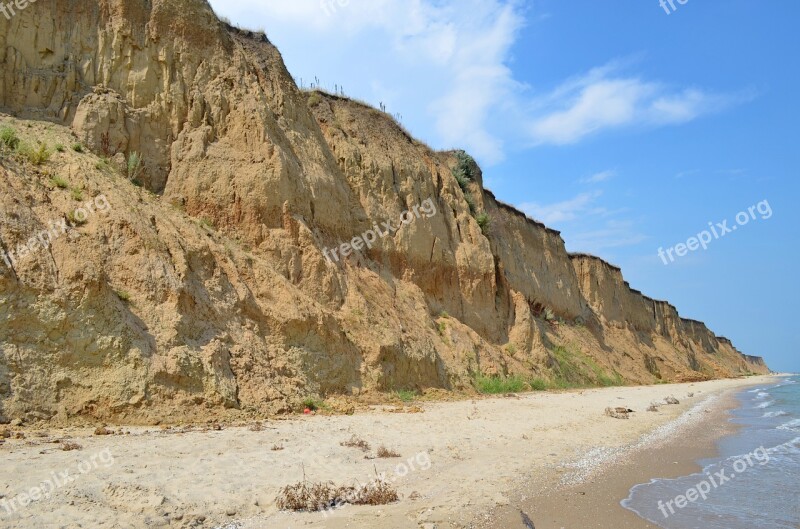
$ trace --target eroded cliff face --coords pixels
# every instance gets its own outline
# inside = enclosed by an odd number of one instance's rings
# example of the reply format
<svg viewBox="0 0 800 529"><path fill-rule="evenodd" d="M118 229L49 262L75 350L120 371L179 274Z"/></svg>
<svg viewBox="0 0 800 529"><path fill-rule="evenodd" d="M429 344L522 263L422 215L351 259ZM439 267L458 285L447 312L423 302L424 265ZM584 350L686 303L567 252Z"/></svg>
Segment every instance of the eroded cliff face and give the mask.
<svg viewBox="0 0 800 529"><path fill-rule="evenodd" d="M9 20L0 16L0 92L1 122L15 128L25 142L88 146L91 154L65 149L39 167L6 152L0 160L4 188L0 232L4 252L14 252L54 222L68 222L70 227L34 251L18 253L0 277L0 417L76 419L86 417L125 421L182 420L217 414L257 414L287 411L307 396L355 396L399 389L468 389L476 372L556 378L564 368L564 349L585 369L586 383L601 382L600 372L636 383L766 372L764 362L741 354L698 322L683 321L673 307L630 290L619 271L592 257L568 256L560 235L501 202L483 188L479 169L463 190L451 171L459 162L454 153L436 152L413 139L386 114L344 98L298 90L276 50L263 35L237 30L219 22L204 0L93 0L78 3L40 0ZM381 234L346 257L340 245L368 232ZM134 152L141 153L145 170L132 183L125 161ZM75 209L97 200L109 207L75 223ZM490 223L482 229L476 214L487 213Z"/></svg>

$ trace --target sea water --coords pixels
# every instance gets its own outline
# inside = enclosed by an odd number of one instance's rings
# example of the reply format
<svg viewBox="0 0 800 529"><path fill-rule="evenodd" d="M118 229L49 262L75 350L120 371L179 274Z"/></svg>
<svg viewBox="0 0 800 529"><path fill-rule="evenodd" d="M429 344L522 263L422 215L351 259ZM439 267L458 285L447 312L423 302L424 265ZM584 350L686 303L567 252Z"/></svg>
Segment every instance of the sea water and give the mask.
<svg viewBox="0 0 800 529"><path fill-rule="evenodd" d="M781 378L774 384L742 391L737 396L741 404L733 413L732 421L744 426L738 433L719 441L720 454L717 458L698 461L704 471L674 479L654 479L649 483L636 485L621 505L643 518L665 529L800 529L800 376Z"/></svg>

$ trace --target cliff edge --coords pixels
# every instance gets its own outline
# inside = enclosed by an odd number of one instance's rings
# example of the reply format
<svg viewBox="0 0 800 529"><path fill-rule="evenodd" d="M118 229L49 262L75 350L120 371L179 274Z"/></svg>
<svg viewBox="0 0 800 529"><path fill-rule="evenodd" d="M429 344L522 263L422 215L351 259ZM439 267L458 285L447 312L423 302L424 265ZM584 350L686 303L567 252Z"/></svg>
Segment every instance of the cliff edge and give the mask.
<svg viewBox="0 0 800 529"><path fill-rule="evenodd" d="M701 323L681 318L674 307L630 289L620 270L593 256L567 254L561 235L498 200L482 186L481 170L465 152L436 152L414 139L386 114L345 97L299 90L268 37L221 23L204 0L90 0L78 3L40 0L8 19L0 16L0 122L18 138L4 142L0 164L3 186L0 232L4 262L0 264L0 419L179 421L226 415L277 413L293 410L306 398L362 397L399 390L470 390L477 376L518 376L555 386L697 380L769 372L761 358L744 355Z"/></svg>

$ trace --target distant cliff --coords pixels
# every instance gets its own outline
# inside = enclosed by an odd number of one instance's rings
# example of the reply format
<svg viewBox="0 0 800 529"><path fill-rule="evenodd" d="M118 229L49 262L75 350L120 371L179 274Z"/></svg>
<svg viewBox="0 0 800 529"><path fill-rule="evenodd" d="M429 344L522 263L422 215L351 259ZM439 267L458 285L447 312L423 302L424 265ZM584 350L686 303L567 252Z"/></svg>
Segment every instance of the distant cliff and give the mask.
<svg viewBox="0 0 800 529"><path fill-rule="evenodd" d="M263 34L239 30L219 21L204 0L103 1L63 2L40 0L9 20L0 16L0 122L15 128L24 142L66 145L40 166L6 151L0 160L4 188L0 234L3 252L20 248L55 219L70 219L70 231L39 251L22 252L0 277L0 416L68 420L80 417L130 421L203 419L213 414L259 414L291 410L305 397L353 396L404 389L469 389L477 375L538 377L556 386L691 380L768 372L762 359L740 354L727 339L718 338L701 323L682 319L674 307L630 289L620 270L593 256L567 254L561 235L498 200L482 186L481 169L463 152L436 152L414 139L386 114L347 98L298 90L276 49ZM102 195L110 209L75 223L75 207ZM129 163L133 153L141 155L141 167ZM434 207L433 214L419 214L425 203Z"/></svg>

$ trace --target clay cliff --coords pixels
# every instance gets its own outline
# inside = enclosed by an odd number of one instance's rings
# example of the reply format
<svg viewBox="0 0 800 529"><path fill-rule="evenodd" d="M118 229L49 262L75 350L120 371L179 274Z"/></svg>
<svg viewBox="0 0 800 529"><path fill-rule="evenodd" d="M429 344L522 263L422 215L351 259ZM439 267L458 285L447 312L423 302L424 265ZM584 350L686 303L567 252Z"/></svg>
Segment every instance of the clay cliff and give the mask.
<svg viewBox="0 0 800 529"><path fill-rule="evenodd" d="M4 144L0 164L3 187L0 238L7 263L0 262L0 419L167 421L286 412L306 398L327 398L331 405L402 389L471 391L476 376L518 376L551 382L554 386L692 380L769 372L762 359L744 355L701 323L683 319L670 303L653 300L628 287L620 270L595 257L567 254L561 235L498 200L482 186L481 170L464 152L438 152L415 140L388 115L348 98L299 90L268 37L221 23L204 0L89 0L81 3L40 0L8 19L0 16L0 123L17 134L21 145L44 146L50 159L20 155Z"/></svg>

